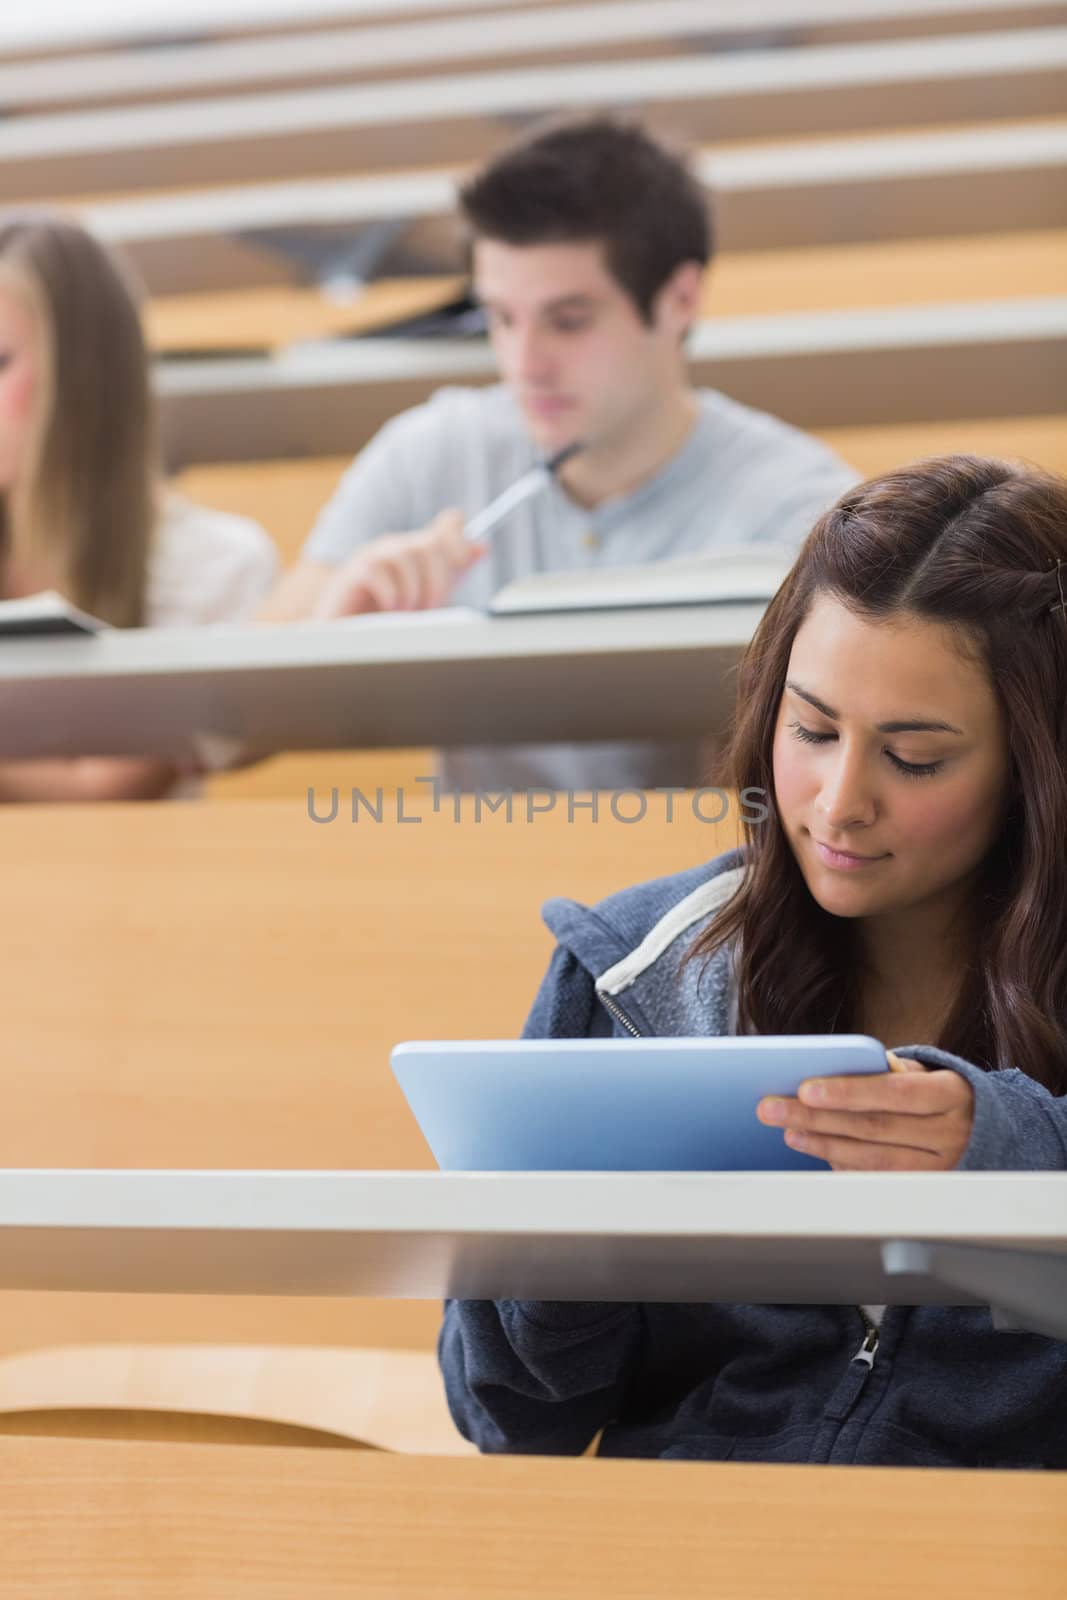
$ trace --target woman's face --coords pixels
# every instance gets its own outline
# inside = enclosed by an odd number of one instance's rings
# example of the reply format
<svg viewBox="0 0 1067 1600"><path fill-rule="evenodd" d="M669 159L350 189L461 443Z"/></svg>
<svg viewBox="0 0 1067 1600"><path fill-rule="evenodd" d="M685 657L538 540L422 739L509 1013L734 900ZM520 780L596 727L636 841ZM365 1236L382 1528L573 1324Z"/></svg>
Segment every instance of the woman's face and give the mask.
<svg viewBox="0 0 1067 1600"><path fill-rule="evenodd" d="M968 883L999 833L1008 793L1009 762L1003 713L981 664L966 657L949 627L911 617L873 622L861 618L833 597L819 595L794 641L776 724L773 759L775 797L782 825L811 894L826 911L841 917L870 918L943 904L951 910L965 899Z"/></svg>
<svg viewBox="0 0 1067 1600"><path fill-rule="evenodd" d="M19 481L29 459L39 394L40 340L37 319L28 300L11 285L0 281L0 494L11 491Z"/></svg>

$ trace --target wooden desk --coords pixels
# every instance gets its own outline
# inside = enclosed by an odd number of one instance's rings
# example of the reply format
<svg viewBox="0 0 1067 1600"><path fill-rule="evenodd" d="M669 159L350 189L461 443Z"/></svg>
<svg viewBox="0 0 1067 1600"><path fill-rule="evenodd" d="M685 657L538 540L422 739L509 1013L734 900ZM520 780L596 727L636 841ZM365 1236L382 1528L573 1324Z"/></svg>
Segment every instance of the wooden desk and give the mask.
<svg viewBox="0 0 1067 1600"><path fill-rule="evenodd" d="M285 750L510 744L518 742L722 738L735 712L736 669L764 611L765 602L610 608L594 611L492 616L461 608L289 623L107 630L91 635L41 636L0 641L0 758L15 760L84 755L134 755L210 764ZM783 569L777 557L768 578L772 589Z"/></svg>
<svg viewBox="0 0 1067 1600"><path fill-rule="evenodd" d="M818 436L867 477L925 457L962 452L1024 460L1067 475L1067 415L1036 415L1019 418L976 419L935 423L902 423L881 427L846 427L822 430Z"/></svg>
<svg viewBox="0 0 1067 1600"><path fill-rule="evenodd" d="M382 25L310 30L270 39L184 43L172 40L163 48L118 51L0 68L0 105L7 114L144 103L170 104L200 95L261 93L349 83L360 86L379 79L477 71L509 66L542 67L577 61L613 61L707 50L738 33L739 18L709 19L705 0L660 0L654 8L625 4L537 9L525 16L522 8L440 20L433 17ZM989 26L1012 19L1000 0L993 0Z"/></svg>
<svg viewBox="0 0 1067 1600"><path fill-rule="evenodd" d="M537 8L528 16L520 9L469 16L372 27L314 27L273 38L184 42L179 35L162 45L66 57L0 68L0 105L6 114L176 100L202 94L304 88L339 82L359 84L403 73L406 77L500 67L639 59L733 48L739 40L761 35L771 44L784 35L796 46L866 37L881 38L1017 27L1029 20L1052 24L1064 20L1064 7L1053 0L974 0L964 9L930 6L928 15L899 0L869 0L856 20L824 13L820 7L762 3L755 15L737 0L710 10L706 0L659 0L652 6L624 3Z"/></svg>
<svg viewBox="0 0 1067 1600"><path fill-rule="evenodd" d="M722 260L733 253L907 238L932 238L1062 227L1067 221L1067 121L1037 118L1005 124L732 148L717 146L698 155L694 169L714 194L716 233ZM299 180L100 199L78 207L89 227L129 255L153 296L309 282L315 264L359 243L382 271L403 255L448 271L461 260L455 209L455 188L466 169L433 168L379 175Z"/></svg>
<svg viewBox="0 0 1067 1600"><path fill-rule="evenodd" d="M680 802L667 825L662 798L644 823L629 825L559 808L528 823L499 814L455 823L450 807L414 826L309 822L304 792L293 802L70 808L5 808L0 818L6 916L0 926L0 963L5 985L0 1162L2 1166L420 1168L429 1156L388 1067L389 1048L402 1037L513 1037L520 1029L553 946L538 914L543 899L558 892L588 902L638 881L694 865L736 842L736 815L717 827L702 823ZM252 1342L431 1346L440 1316L432 1303L12 1294L0 1296L0 1352L67 1341Z"/></svg>
<svg viewBox="0 0 1067 1600"><path fill-rule="evenodd" d="M0 1437L5 1600L268 1600L331 1600L350 1595L376 1600L537 1600L661 1600L667 1596L715 1596L715 1600L894 1600L1062 1600L1067 1591L1067 1474L957 1472L903 1469L765 1466L529 1458L432 1459L343 1450Z"/></svg>
<svg viewBox="0 0 1067 1600"><path fill-rule="evenodd" d="M0 926L0 969L4 974L4 1115L0 1122L0 1166L373 1168L426 1166L429 1158L388 1068L388 1051L399 1038L517 1035L553 947L538 911L549 894L593 901L635 882L694 865L728 847L737 837L736 809L722 825L702 824L682 796L668 824L662 795L641 824L619 824L602 798L600 820L561 804L527 823L522 808L473 820L470 796L457 825L450 801L438 814L408 798L417 826L349 820L347 806L332 825L314 825L300 800L198 807L194 805L5 808L0 820L7 915Z"/></svg>
<svg viewBox="0 0 1067 1600"><path fill-rule="evenodd" d="M367 286L348 300L336 300L314 288L291 287L242 289L213 293L166 297L148 304L145 313L147 341L156 353L268 350L283 348L296 342L374 333L419 316L431 314L455 301L465 288L464 277L435 276L427 278L382 279ZM1042 256L1038 245L1034 258Z"/></svg>
<svg viewBox="0 0 1067 1600"><path fill-rule="evenodd" d="M581 1171L279 1172L11 1170L0 1171L0 1286L59 1292L325 1295L394 1298L813 1304L988 1305L1051 1337L1067 1338L1067 1222L1061 1173L910 1173Z"/></svg>
<svg viewBox="0 0 1067 1600"><path fill-rule="evenodd" d="M182 103L14 118L0 128L0 189L11 200L188 184L194 173L198 182L225 182L417 167L431 150L441 164L481 159L500 148L517 118L627 106L633 113L695 141L855 131L1062 114L1067 61L1067 29L1033 28L997 33L839 44L810 50L759 49L696 57L437 76L366 85L356 94L348 85L272 94L200 98Z"/></svg>
<svg viewBox="0 0 1067 1600"><path fill-rule="evenodd" d="M357 24L379 25L384 15L395 18L470 14L485 10L500 11L529 4L561 4L570 0L316 0L312 21L298 0L271 0L267 6L251 0L187 0L181 11L153 17L150 35L122 8L101 8L87 15L36 10L4 16L0 37L0 61L25 57L54 59L85 50L144 46L146 38L163 46L184 40L207 41L236 38L243 40Z"/></svg>
<svg viewBox="0 0 1067 1600"><path fill-rule="evenodd" d="M720 258L705 283L701 314L710 320L782 312L822 312L860 308L996 300L1008 290L1017 299L1056 295L1067 281L1067 230L1045 229L1015 234L996 233L958 240L933 239L733 253ZM155 299L146 309L147 338L155 353L276 350L300 340L374 332L453 303L464 287L463 277L448 276L377 281L348 303L339 303L312 287L255 287Z"/></svg>
<svg viewBox="0 0 1067 1600"><path fill-rule="evenodd" d="M1067 299L1045 296L1034 298L703 319L691 331L688 350L691 378L806 429L1049 414L1067 411ZM382 338L291 349L269 357L163 360L157 373L167 459L172 467L223 460L353 454L387 419L444 385L494 382L497 370L488 344L478 340Z"/></svg>

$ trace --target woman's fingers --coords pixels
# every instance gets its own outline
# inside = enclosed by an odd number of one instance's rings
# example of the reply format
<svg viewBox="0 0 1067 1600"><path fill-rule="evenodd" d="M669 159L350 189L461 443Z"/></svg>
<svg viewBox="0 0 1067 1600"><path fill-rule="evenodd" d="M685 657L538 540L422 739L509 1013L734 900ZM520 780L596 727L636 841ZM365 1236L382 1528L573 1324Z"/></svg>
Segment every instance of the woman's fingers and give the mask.
<svg viewBox="0 0 1067 1600"><path fill-rule="evenodd" d="M787 1144L831 1162L836 1168L862 1170L902 1170L928 1166L943 1170L955 1166L967 1145L973 1124L974 1094L965 1077L950 1070L912 1072L909 1063L887 1074L807 1080L794 1097L767 1097L758 1104L757 1115L768 1126L781 1127Z"/></svg>
<svg viewBox="0 0 1067 1600"><path fill-rule="evenodd" d="M827 1162L837 1171L877 1171L944 1170L943 1160L938 1153L910 1146L867 1143L861 1140L787 1130L784 1141L792 1148Z"/></svg>
<svg viewBox="0 0 1067 1600"><path fill-rule="evenodd" d="M904 1146L936 1152L940 1142L936 1118L907 1116L890 1113L813 1110L797 1101L782 1100L777 1106L772 1102L761 1102L760 1119L772 1126L781 1126L791 1132L856 1140L875 1144Z"/></svg>
<svg viewBox="0 0 1067 1600"><path fill-rule="evenodd" d="M800 1085L797 1098L803 1105L817 1108L863 1112L884 1111L912 1115L934 1114L962 1103L970 1094L969 1084L958 1073L943 1069L915 1073L897 1070L886 1073L808 1079Z"/></svg>

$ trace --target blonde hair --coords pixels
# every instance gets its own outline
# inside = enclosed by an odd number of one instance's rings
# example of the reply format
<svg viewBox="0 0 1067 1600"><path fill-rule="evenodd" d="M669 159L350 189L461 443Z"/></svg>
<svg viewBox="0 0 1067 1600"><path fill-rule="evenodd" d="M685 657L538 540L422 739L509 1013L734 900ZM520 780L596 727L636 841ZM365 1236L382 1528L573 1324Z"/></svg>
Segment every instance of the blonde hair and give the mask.
<svg viewBox="0 0 1067 1600"><path fill-rule="evenodd" d="M15 552L43 558L57 574L57 584L71 601L116 626L136 626L144 622L147 562L158 511L156 419L136 293L116 259L79 224L46 212L0 218L0 281L24 295L38 324L41 354L35 426L28 464L16 492L0 497L0 560Z"/></svg>

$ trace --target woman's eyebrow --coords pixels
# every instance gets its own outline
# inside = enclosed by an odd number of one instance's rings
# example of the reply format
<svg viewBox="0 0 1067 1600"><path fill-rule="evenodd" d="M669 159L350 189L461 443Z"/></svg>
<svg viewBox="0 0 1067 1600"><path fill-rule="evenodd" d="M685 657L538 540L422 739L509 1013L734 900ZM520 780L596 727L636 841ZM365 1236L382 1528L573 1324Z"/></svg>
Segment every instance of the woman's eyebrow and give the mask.
<svg viewBox="0 0 1067 1600"><path fill-rule="evenodd" d="M885 722L877 725L877 731L884 733L917 732L942 732L964 737L964 731L944 721L920 719L916 718ZM810 692L804 689L792 680L786 680L786 688L831 720L835 721L839 720L839 714Z"/></svg>

